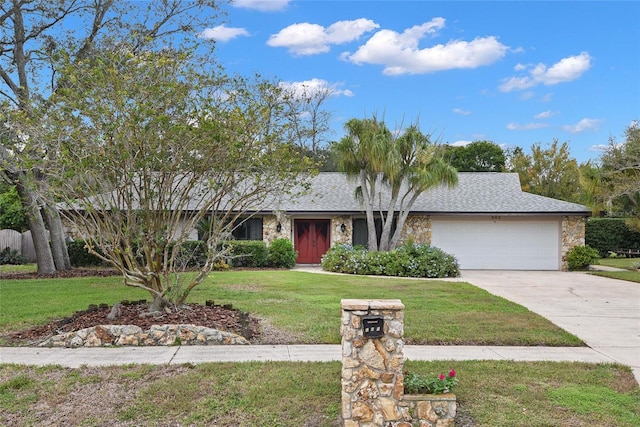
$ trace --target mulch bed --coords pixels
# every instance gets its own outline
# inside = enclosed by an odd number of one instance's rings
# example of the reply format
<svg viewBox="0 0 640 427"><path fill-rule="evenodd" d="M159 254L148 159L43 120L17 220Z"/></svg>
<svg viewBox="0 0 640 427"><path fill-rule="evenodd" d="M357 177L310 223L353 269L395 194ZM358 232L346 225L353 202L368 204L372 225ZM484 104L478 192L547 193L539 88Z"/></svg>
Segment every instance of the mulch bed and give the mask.
<svg viewBox="0 0 640 427"><path fill-rule="evenodd" d="M172 310L149 314L146 301L121 301L120 316L113 320L107 318L113 307L106 304L92 305L85 310L75 312L71 316L27 329L0 336L8 345L34 345L55 334L69 332L100 325L136 325L144 330L149 329L152 325L175 324L191 324L213 328L238 334L253 342L260 336L260 325L259 320L244 312L235 309L229 305L222 306L208 300L205 305L199 304L185 304L177 310ZM63 278L96 276L105 277L119 274L118 270L94 269L73 269L47 277ZM44 278L34 273L10 273L0 275L0 279L23 279Z"/></svg>

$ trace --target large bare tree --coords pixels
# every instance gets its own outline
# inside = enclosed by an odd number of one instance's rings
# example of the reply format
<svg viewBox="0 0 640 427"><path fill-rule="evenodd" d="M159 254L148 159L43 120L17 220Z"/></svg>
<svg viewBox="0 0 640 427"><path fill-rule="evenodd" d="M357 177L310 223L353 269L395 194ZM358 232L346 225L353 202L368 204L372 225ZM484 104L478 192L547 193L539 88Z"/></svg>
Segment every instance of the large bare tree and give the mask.
<svg viewBox="0 0 640 427"><path fill-rule="evenodd" d="M218 69L211 71L188 50L138 51L132 43L117 42L93 52L86 61L75 62L60 50L60 58L68 64L61 67L66 84L57 91L30 130L30 134L41 133L42 140L48 141L47 152L56 154L46 166L53 195L64 203L63 213L77 225L92 252L122 271L125 285L143 288L152 295L151 310L181 306L191 290L206 278L216 260L225 254L223 242L238 219L270 199L281 195L310 169L311 161L300 157L294 142L284 138L289 132L291 112L280 107L281 88L263 80L228 76ZM204 261L195 272L184 274L189 256L185 242L193 238L190 234L204 218L209 218Z"/></svg>
<svg viewBox="0 0 640 427"><path fill-rule="evenodd" d="M179 34L194 35L196 30L205 26L199 20L215 18L217 8L214 0L158 0L147 2L134 2L123 0L7 0L0 7L0 101L2 116L22 114L24 119L34 120L35 105L41 106L62 84L53 53L64 47L73 61L81 61L90 55L95 44L105 37L133 40L133 50L141 50L162 43ZM47 172L38 161L47 154L43 151L45 142L32 135L25 137L18 128L5 126L0 151L0 170L3 179L16 186L26 213L37 256L38 273L45 275L69 267L61 220L52 199L48 195ZM48 241L47 229L51 232L51 246Z"/></svg>

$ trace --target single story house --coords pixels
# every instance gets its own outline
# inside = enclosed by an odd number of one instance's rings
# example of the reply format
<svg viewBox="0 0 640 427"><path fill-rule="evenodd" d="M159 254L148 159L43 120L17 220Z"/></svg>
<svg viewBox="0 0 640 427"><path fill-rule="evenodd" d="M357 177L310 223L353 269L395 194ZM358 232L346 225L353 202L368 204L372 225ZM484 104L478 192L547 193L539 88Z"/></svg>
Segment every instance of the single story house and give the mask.
<svg viewBox="0 0 640 427"><path fill-rule="evenodd" d="M459 173L459 184L453 188L439 187L431 189L418 198L406 222L403 232L403 242L410 238L417 243L428 243L456 256L462 269L529 270L558 270L566 268L566 254L575 245L585 245L585 220L591 213L585 206L523 192L517 173ZM364 210L354 196L356 182L347 178L344 173L326 172L311 178L309 193L295 199L278 201L256 209L249 218L233 232L236 239L264 240L267 244L277 238L284 237L291 239L299 254L297 262L303 264L317 264L331 246L339 243L366 244L367 230Z"/></svg>

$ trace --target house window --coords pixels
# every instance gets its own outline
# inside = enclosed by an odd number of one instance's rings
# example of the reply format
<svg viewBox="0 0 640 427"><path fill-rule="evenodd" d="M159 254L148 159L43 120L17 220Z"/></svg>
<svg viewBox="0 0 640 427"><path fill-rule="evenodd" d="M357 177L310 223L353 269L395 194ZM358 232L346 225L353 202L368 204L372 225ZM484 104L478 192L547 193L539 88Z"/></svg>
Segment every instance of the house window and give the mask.
<svg viewBox="0 0 640 427"><path fill-rule="evenodd" d="M242 219L236 220L232 234L233 238L237 240L263 240L263 223L262 218L249 218L247 219Z"/></svg>
<svg viewBox="0 0 640 427"><path fill-rule="evenodd" d="M352 220L353 226L352 243L355 247L357 245L368 246L368 233L367 222L365 218L357 218ZM383 226L381 218L375 218L375 225L377 237L377 242L379 245ZM392 224L391 235L395 232L396 226L396 222L395 217Z"/></svg>
<svg viewBox="0 0 640 427"><path fill-rule="evenodd" d="M352 228L353 232L352 237L352 242L353 246L361 245L366 247L368 244L368 234L367 223L366 219L353 219L352 224Z"/></svg>

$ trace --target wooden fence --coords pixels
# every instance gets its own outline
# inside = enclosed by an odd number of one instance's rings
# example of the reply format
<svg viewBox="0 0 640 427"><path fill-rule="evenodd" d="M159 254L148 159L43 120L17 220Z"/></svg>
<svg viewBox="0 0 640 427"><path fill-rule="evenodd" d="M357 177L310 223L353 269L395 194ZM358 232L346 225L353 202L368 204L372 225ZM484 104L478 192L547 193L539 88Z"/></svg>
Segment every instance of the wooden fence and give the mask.
<svg viewBox="0 0 640 427"><path fill-rule="evenodd" d="M36 256L30 230L23 233L21 233L15 230L8 229L0 230L0 251L1 251L8 247L12 250L16 251L24 257L29 262L36 262Z"/></svg>

